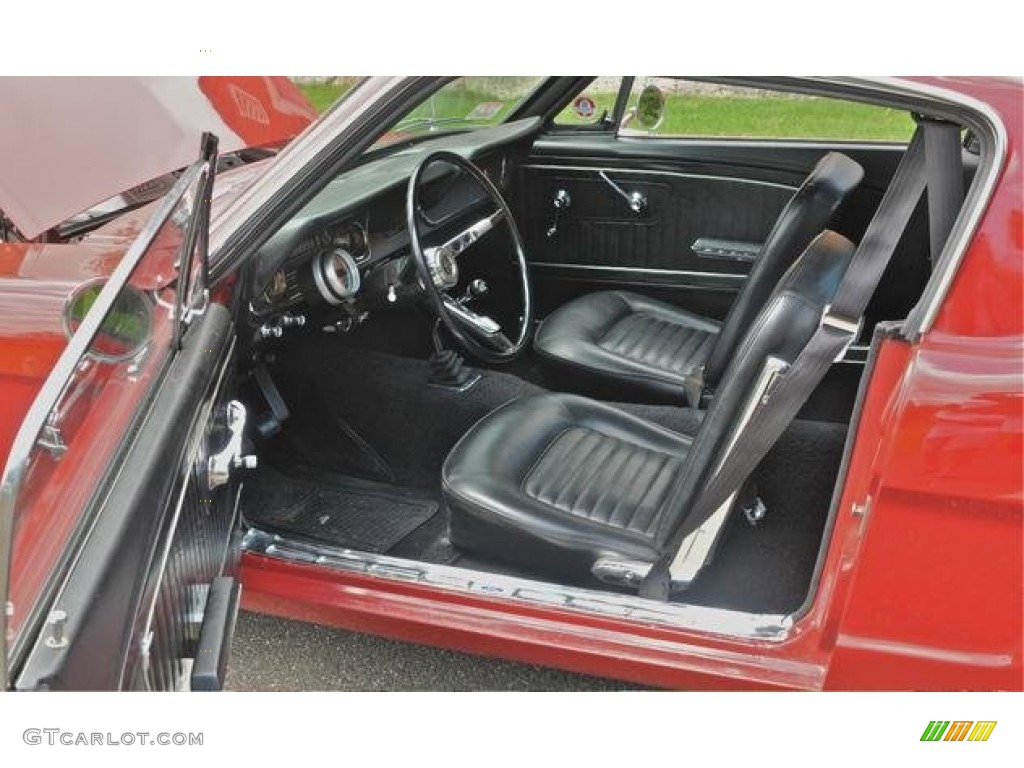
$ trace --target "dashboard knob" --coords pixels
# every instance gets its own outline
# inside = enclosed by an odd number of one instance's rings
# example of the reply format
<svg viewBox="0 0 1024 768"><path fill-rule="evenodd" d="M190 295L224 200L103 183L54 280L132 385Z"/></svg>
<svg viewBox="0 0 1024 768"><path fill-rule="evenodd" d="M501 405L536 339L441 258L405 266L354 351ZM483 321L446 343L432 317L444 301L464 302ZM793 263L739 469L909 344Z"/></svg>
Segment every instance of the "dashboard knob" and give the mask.
<svg viewBox="0 0 1024 768"><path fill-rule="evenodd" d="M479 298L486 295L489 291L489 287L485 281L481 279L475 279L470 282L467 291L469 297L475 298Z"/></svg>

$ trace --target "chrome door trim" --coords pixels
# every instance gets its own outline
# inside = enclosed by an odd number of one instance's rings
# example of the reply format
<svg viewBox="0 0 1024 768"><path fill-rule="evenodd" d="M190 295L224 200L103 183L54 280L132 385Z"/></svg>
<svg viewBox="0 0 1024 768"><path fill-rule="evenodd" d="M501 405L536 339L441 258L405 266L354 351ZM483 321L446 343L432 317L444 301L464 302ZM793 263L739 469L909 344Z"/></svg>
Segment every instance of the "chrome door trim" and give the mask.
<svg viewBox="0 0 1024 768"><path fill-rule="evenodd" d="M664 176L698 179L776 188L794 192L799 188L797 186L780 183L723 175L703 174L655 169L638 169L595 165L591 166L563 164L529 163L520 167L524 170L583 171L592 172L596 174L606 173L631 175Z"/></svg>
<svg viewBox="0 0 1024 768"><path fill-rule="evenodd" d="M738 273L714 272L687 270L675 270L658 268L626 267L603 265L593 265L556 262L530 262L530 267L559 268L573 270L623 272L658 275L665 275L689 277L710 277L714 278L721 277L734 279L741 283L747 278L746 274Z"/></svg>
<svg viewBox="0 0 1024 768"><path fill-rule="evenodd" d="M781 642L788 638L793 625L791 618L781 614L758 614L705 606L662 602L639 597L569 586L448 565L443 565L362 552L292 539L249 526L242 545L244 551L292 562L310 564L334 570L364 574L392 581L415 582L450 591L570 610L592 615L621 618L647 625L654 624L739 639Z"/></svg>
<svg viewBox="0 0 1024 768"><path fill-rule="evenodd" d="M668 282L654 283L652 287L664 287L668 288L685 287L701 288L711 290L739 291L748 277L746 273L730 272L712 272L630 267L618 267L603 265L589 265L555 262L528 262L529 268L562 273L551 277L555 279L571 279L575 277L602 276L620 283L631 284L623 275L638 278L676 278L678 282Z"/></svg>

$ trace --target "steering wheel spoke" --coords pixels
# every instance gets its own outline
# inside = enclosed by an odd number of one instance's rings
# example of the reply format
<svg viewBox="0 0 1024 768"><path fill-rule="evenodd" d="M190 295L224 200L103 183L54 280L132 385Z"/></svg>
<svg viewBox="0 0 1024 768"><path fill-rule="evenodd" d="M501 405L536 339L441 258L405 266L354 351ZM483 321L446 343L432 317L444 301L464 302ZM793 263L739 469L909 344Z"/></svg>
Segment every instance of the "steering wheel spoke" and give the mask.
<svg viewBox="0 0 1024 768"><path fill-rule="evenodd" d="M500 209L489 215L477 221L441 245L437 249L446 251L456 258L460 256L474 244L498 225L504 217Z"/></svg>

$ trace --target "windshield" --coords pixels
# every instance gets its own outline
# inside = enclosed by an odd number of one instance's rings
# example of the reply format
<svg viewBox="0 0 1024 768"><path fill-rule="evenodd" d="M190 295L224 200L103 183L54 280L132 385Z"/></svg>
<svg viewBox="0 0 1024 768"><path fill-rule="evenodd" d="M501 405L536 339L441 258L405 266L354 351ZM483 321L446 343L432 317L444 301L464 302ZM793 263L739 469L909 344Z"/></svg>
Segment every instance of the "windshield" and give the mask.
<svg viewBox="0 0 1024 768"><path fill-rule="evenodd" d="M539 77L462 77L449 82L415 107L390 127L369 150L375 150L422 136L475 129L500 123L535 90L543 78Z"/></svg>

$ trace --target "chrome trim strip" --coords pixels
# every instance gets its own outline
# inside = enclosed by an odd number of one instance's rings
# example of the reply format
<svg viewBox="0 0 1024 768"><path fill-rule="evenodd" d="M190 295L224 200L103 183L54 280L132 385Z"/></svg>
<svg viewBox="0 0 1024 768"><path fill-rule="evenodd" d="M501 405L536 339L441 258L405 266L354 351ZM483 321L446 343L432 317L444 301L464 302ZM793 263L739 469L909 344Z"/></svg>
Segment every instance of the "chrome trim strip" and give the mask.
<svg viewBox="0 0 1024 768"><path fill-rule="evenodd" d="M185 171L162 201L112 273L89 311L54 366L31 406L12 444L0 483L0 596L4 601L4 609L0 614L0 690L5 690L8 684L7 609L14 513L19 492L32 451L51 413L59 402L116 298L185 193L205 170L208 163L200 160Z"/></svg>
<svg viewBox="0 0 1024 768"><path fill-rule="evenodd" d="M641 275L645 274L654 275L700 278L724 278L723 282L741 285L747 279L748 275L737 273L693 271L689 270L673 270L654 268L646 268L626 267L548 262L530 262L528 266L546 269L558 269L613 273L622 272Z"/></svg>
<svg viewBox="0 0 1024 768"><path fill-rule="evenodd" d="M633 596L567 586L446 565L441 565L355 551L295 540L250 527L243 540L243 550L287 561L304 563L347 572L361 573L394 581L419 582L430 586L462 593L480 595L598 615L618 617L645 624L655 624L735 638L780 641L788 638L793 622L782 614L755 614L697 605L664 603Z"/></svg>
<svg viewBox="0 0 1024 768"><path fill-rule="evenodd" d="M599 166L589 166L558 164L531 163L521 166L525 170L589 171L599 175L605 173L636 175L667 176L718 181L724 182L769 187L795 192L798 187L780 183L729 176L722 176L651 169L629 169Z"/></svg>

